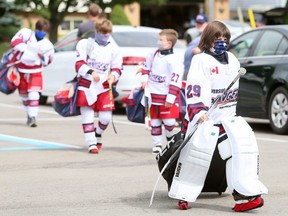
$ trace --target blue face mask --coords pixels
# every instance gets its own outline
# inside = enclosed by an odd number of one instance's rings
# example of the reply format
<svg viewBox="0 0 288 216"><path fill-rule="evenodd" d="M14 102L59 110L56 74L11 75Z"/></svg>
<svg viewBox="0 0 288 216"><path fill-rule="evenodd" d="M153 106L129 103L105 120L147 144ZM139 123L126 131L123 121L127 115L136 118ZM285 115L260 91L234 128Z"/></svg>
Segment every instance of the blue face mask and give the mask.
<svg viewBox="0 0 288 216"><path fill-rule="evenodd" d="M111 34L102 34L95 32L95 40L98 44L102 45L106 45L109 39L110 35Z"/></svg>
<svg viewBox="0 0 288 216"><path fill-rule="evenodd" d="M217 55L223 54L226 50L227 52L228 47L228 43L226 41L222 40L217 40L214 44L214 53L219 54Z"/></svg>
<svg viewBox="0 0 288 216"><path fill-rule="evenodd" d="M35 37L36 35L37 40L41 40L45 37L47 33L43 31L36 30L35 33Z"/></svg>

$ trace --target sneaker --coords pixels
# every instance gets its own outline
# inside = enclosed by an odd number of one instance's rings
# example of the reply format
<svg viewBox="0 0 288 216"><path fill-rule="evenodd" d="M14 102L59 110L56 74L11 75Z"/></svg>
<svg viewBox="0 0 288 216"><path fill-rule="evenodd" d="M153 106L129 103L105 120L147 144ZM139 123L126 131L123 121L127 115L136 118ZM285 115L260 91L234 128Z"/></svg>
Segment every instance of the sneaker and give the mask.
<svg viewBox="0 0 288 216"><path fill-rule="evenodd" d="M102 147L102 143L97 143L96 145L99 151Z"/></svg>
<svg viewBox="0 0 288 216"><path fill-rule="evenodd" d="M179 210L188 210L188 202L187 201L179 200L178 202L178 206Z"/></svg>
<svg viewBox="0 0 288 216"><path fill-rule="evenodd" d="M236 203L233 209L236 212L243 212L258 208L263 206L264 204L264 200L259 196L255 197L254 199L250 200L240 200L236 201Z"/></svg>
<svg viewBox="0 0 288 216"><path fill-rule="evenodd" d="M152 153L153 154L159 154L162 150L161 146L155 146L154 148L153 146Z"/></svg>
<svg viewBox="0 0 288 216"><path fill-rule="evenodd" d="M27 122L26 124L31 127L37 127L36 121L36 117L29 117L28 115Z"/></svg>
<svg viewBox="0 0 288 216"><path fill-rule="evenodd" d="M88 151L89 153L93 154L97 154L99 151L96 145L94 144L93 144L89 146Z"/></svg>
<svg viewBox="0 0 288 216"><path fill-rule="evenodd" d="M101 134L97 134L96 132L96 128L95 131L95 135L97 139L97 144L96 145L99 151L102 147L102 143L101 141L102 139L102 135Z"/></svg>

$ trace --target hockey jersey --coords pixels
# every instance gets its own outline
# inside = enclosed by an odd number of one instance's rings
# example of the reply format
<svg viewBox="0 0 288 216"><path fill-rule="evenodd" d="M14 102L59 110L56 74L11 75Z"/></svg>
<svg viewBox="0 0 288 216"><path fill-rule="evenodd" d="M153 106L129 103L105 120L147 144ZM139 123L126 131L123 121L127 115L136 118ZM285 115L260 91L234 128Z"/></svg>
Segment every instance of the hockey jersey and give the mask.
<svg viewBox="0 0 288 216"><path fill-rule="evenodd" d="M179 97L180 89L181 89L183 72L184 68L183 63L177 55L173 53L170 53L166 55L162 55L159 50L155 50L146 56L146 61L142 67L142 81L147 83L149 91L151 95L151 104L158 105L162 105L168 102L174 104Z"/></svg>
<svg viewBox="0 0 288 216"><path fill-rule="evenodd" d="M222 64L211 55L204 53L198 54L193 57L190 69L188 74L186 86L186 99L187 109L186 118L193 126L199 119L209 108L217 97L222 94L237 75L240 68L240 64L236 57L231 53L226 51L228 58L228 64ZM237 96L238 96L239 81L238 80L224 96L221 99L216 108L211 112L210 116L214 121L215 124L219 124L222 118L226 116L236 115Z"/></svg>
<svg viewBox="0 0 288 216"><path fill-rule="evenodd" d="M52 43L48 39L44 38L38 42L33 31L27 28L23 28L15 34L11 41L11 46L13 50L17 53L16 60L21 62L17 64L18 72L25 73L37 73L42 71L42 66L46 66L52 62L54 51L54 47ZM43 54L43 58L42 56L41 60L37 53Z"/></svg>
<svg viewBox="0 0 288 216"><path fill-rule="evenodd" d="M83 39L79 41L76 47L77 53L75 67L78 74L79 80L79 90L84 91L88 104L90 105L96 102L98 95L109 90L109 85L107 81L107 78L111 72L115 77L115 83L120 78L123 61L122 55L119 48L116 43L109 42L104 46L100 46L94 39L90 38L88 39ZM90 70L94 70L99 74L100 78L100 82L94 82L93 77L87 72Z"/></svg>

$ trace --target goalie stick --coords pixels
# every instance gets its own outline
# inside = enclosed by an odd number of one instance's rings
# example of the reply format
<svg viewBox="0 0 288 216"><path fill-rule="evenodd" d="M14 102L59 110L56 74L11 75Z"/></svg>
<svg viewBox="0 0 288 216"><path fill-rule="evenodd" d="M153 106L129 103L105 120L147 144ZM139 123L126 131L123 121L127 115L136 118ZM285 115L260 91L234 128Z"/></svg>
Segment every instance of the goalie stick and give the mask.
<svg viewBox="0 0 288 216"><path fill-rule="evenodd" d="M199 125L198 121L193 127L192 131L187 136L180 145L179 147L172 155L168 160L162 169L155 183L152 193L149 206L150 208L152 205L154 196L157 185L161 177L165 170L170 164L174 162L174 161L179 155L181 151L189 141L192 137L196 131ZM246 73L246 69L244 68L240 68L237 75L225 90L222 94L218 96L207 112L206 114L208 117L210 113L217 107L218 103L222 97L223 95L227 94L228 90L232 87L239 78Z"/></svg>

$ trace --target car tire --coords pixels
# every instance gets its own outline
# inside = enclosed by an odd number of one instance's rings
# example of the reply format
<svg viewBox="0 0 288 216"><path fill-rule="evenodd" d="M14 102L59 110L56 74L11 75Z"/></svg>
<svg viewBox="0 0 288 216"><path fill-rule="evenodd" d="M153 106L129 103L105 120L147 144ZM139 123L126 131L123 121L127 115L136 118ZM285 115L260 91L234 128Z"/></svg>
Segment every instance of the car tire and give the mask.
<svg viewBox="0 0 288 216"><path fill-rule="evenodd" d="M272 93L269 102L268 111L270 122L271 127L274 132L278 134L288 134L288 90L283 87L277 87Z"/></svg>
<svg viewBox="0 0 288 216"><path fill-rule="evenodd" d="M47 103L48 97L49 96L44 96L40 94L39 103L41 105L45 105Z"/></svg>

